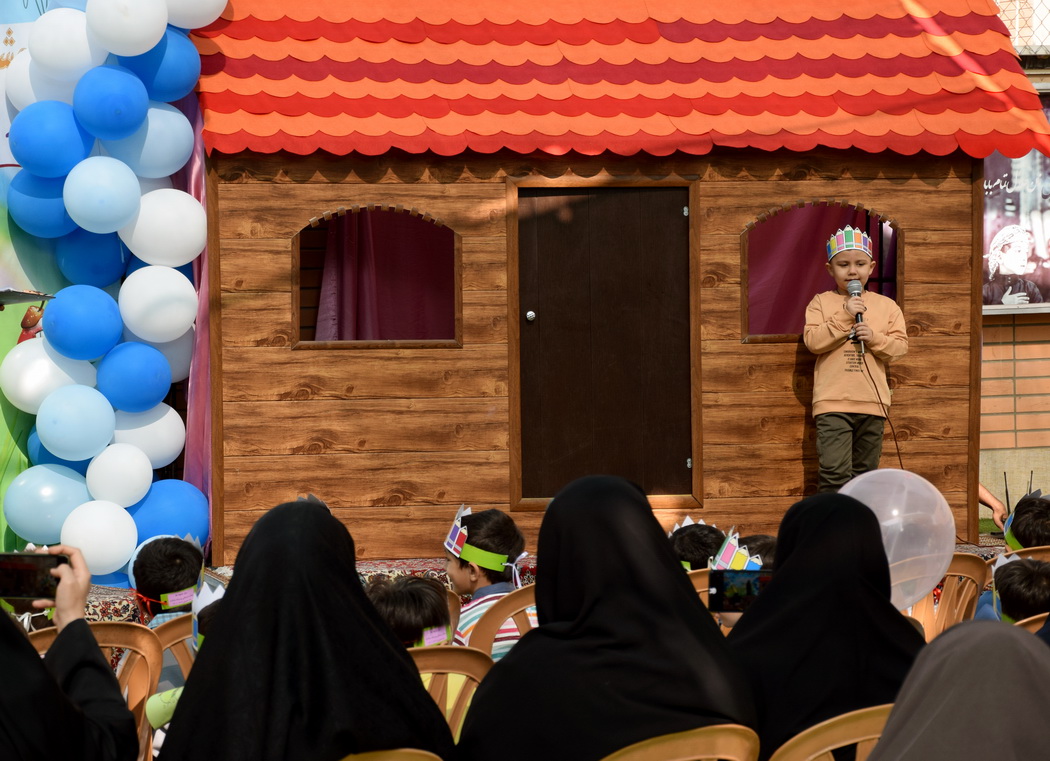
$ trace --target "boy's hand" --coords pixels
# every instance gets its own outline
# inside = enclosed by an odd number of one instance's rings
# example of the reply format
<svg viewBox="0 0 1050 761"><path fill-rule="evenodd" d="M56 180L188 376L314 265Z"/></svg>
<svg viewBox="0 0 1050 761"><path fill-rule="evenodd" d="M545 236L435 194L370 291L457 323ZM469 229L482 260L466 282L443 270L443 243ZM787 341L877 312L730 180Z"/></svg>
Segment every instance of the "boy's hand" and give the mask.
<svg viewBox="0 0 1050 761"><path fill-rule="evenodd" d="M34 600L32 604L36 609L55 607L53 619L57 631L61 632L65 625L78 618L84 618L87 599L91 584L91 575L79 548L63 545L56 545L48 548L48 554L63 554L68 556L69 564L61 564L51 570L51 574L59 579L55 600Z"/></svg>
<svg viewBox="0 0 1050 761"><path fill-rule="evenodd" d="M854 328L854 337L858 340L866 343L871 341L874 336L874 332L872 328L869 324L863 322L857 324Z"/></svg>
<svg viewBox="0 0 1050 761"><path fill-rule="evenodd" d="M1009 286L1007 290L1004 294L1001 300L1001 304L1025 304L1029 303L1029 296L1026 292L1012 293L1012 286Z"/></svg>
<svg viewBox="0 0 1050 761"><path fill-rule="evenodd" d="M866 311L866 307L861 296L853 296L845 298L844 307L849 314L855 317L858 313L862 313Z"/></svg>

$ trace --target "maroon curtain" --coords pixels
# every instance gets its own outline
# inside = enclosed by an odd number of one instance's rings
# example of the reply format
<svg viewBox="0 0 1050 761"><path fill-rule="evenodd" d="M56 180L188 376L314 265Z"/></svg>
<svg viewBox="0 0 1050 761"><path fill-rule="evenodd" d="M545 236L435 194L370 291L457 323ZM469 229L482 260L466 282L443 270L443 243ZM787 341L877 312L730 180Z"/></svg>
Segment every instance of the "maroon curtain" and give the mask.
<svg viewBox="0 0 1050 761"><path fill-rule="evenodd" d="M402 213L366 210L334 217L330 219L317 316L316 340L404 340L451 339L455 337L455 279L454 234L450 230Z"/></svg>

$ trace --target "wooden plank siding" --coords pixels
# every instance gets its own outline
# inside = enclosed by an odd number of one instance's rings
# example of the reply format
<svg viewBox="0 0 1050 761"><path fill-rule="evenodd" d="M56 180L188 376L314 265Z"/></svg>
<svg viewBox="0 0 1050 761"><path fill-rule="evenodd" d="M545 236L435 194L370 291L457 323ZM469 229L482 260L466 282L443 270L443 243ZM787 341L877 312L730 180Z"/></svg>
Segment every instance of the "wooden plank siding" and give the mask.
<svg viewBox="0 0 1050 761"><path fill-rule="evenodd" d="M711 156L634 157L408 156L355 157L268 155L213 156L213 239L219 262L213 273L213 355L219 360L214 403L221 406L214 467L220 471L214 561L230 563L254 520L276 503L314 492L352 529L360 558L434 557L458 505L512 510L533 552L542 513L533 505L514 504L519 448L516 435L516 292L516 185L690 185L691 192L694 425L700 427L694 457L695 507L685 510L665 498L654 499L657 517L668 528L687 513L725 528L774 533L786 508L816 487L814 430L809 408L814 358L799 341L743 344L741 232L761 213L802 200L856 203L893 221L900 231L898 292L912 341L908 357L891 367L892 417L903 465L936 483L952 506L960 536L976 540L976 417L973 398L976 302L972 292L977 163L966 157L891 156L825 151L803 154L727 151ZM298 348L298 233L324 211L371 203L403 205L440 220L461 237L462 341L461 348ZM882 466L899 467L894 440L888 428ZM813 252L813 267L823 266L822 252Z"/></svg>

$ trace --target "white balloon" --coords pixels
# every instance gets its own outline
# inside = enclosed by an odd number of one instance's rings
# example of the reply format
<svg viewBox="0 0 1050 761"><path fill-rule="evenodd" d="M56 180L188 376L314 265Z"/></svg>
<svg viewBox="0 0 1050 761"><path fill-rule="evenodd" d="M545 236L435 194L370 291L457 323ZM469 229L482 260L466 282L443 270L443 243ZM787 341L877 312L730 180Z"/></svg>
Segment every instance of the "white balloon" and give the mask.
<svg viewBox="0 0 1050 761"><path fill-rule="evenodd" d="M61 531L61 543L79 548L91 573L95 575L106 574L116 571L126 564L135 548L137 540L137 527L130 513L118 504L108 501L94 500L76 507L64 521Z"/></svg>
<svg viewBox="0 0 1050 761"><path fill-rule="evenodd" d="M107 50L88 27L85 12L69 8L56 8L46 12L35 20L30 29L28 48L34 61L47 76L66 81L75 81L89 69L103 64L108 54Z"/></svg>
<svg viewBox="0 0 1050 761"><path fill-rule="evenodd" d="M145 266L128 275L119 289L118 303L122 318L127 328L146 341L162 343L172 341L180 337L192 326L196 316L198 301L196 292L192 284L183 274L172 268L160 266Z"/></svg>
<svg viewBox="0 0 1050 761"><path fill-rule="evenodd" d="M7 96L13 106L20 111L33 103L43 100L55 100L71 104L76 81L62 81L49 76L33 61L29 49L25 48L15 55L8 68L5 83Z"/></svg>
<svg viewBox="0 0 1050 761"><path fill-rule="evenodd" d="M127 225L118 231L119 237L134 254L148 264L166 266L175 268L190 262L198 256L204 248L207 237L207 220L206 213L200 202L186 192L175 189L158 189L145 194L141 198L138 213Z"/></svg>
<svg viewBox="0 0 1050 761"><path fill-rule="evenodd" d="M53 391L62 386L78 384L93 387L96 381L96 369L89 361L71 359L58 353L41 334L41 337L26 340L11 349L0 364L0 388L11 404L23 412L36 414L42 401Z"/></svg>
<svg viewBox="0 0 1050 761"><path fill-rule="evenodd" d="M90 156L75 165L66 177L63 187L63 202L70 217L81 227L93 233L103 234L117 231L133 219L141 199L138 180L133 171L120 160L106 156Z"/></svg>
<svg viewBox="0 0 1050 761"><path fill-rule="evenodd" d="M139 448L129 443L113 443L91 460L86 473L86 484L89 492L94 499L114 502L122 507L130 507L145 497L152 483L153 470L149 457Z"/></svg>
<svg viewBox="0 0 1050 761"><path fill-rule="evenodd" d="M185 424L177 412L167 404L161 403L150 410L140 413L130 413L118 410L116 414L116 425L113 439L114 443L125 443L138 447L147 455L153 469L164 467L174 461L181 452L185 444Z"/></svg>
<svg viewBox="0 0 1050 761"><path fill-rule="evenodd" d="M172 341L162 343L146 341L135 334L125 326L123 337L123 341L137 341L151 346L161 352L167 359L171 368L172 378L172 383L176 383L189 377L195 342L195 327L193 326L185 333Z"/></svg>
<svg viewBox="0 0 1050 761"><path fill-rule="evenodd" d="M102 145L107 154L126 163L139 177L154 178L167 177L182 168L190 158L194 144L194 132L191 124L183 113L169 104L150 101L146 117L142 125L128 137L117 140L102 141Z"/></svg>
<svg viewBox="0 0 1050 761"><path fill-rule="evenodd" d="M87 25L106 48L118 56L136 56L145 53L155 46L164 35L168 20L168 7L164 0L89 0L86 7Z"/></svg>
<svg viewBox="0 0 1050 761"><path fill-rule="evenodd" d="M168 6L168 22L174 26L189 30L198 29L209 25L221 15L227 4L227 0L167 0Z"/></svg>

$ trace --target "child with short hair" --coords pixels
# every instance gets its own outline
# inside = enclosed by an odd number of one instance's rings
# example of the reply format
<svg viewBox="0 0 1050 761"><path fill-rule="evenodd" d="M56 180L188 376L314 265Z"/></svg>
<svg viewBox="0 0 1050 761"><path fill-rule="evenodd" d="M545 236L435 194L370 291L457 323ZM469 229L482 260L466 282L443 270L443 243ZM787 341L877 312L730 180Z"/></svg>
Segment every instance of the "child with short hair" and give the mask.
<svg viewBox="0 0 1050 761"><path fill-rule="evenodd" d="M753 534L739 537L739 545L746 547L750 555L760 557L762 566L762 570L771 570L774 562L777 541L776 536L767 534Z"/></svg>
<svg viewBox="0 0 1050 761"><path fill-rule="evenodd" d="M1006 524L1005 541L1011 550L1050 545L1050 500L1038 495L1027 495L1019 500Z"/></svg>
<svg viewBox="0 0 1050 761"><path fill-rule="evenodd" d="M1002 566L994 573L994 583L1001 607L1001 618L1004 622L1013 623L1043 613L1050 612L1050 563L1030 558L1020 558Z"/></svg>
<svg viewBox="0 0 1050 761"><path fill-rule="evenodd" d="M725 533L716 527L702 523L692 523L679 527L670 537L671 544L677 556L687 570L699 570L708 568L708 560L717 553L725 540Z"/></svg>
<svg viewBox="0 0 1050 761"><path fill-rule="evenodd" d="M132 579L142 615L147 626L154 628L165 622L190 612L194 594L203 565L203 555L200 549L192 543L174 536L160 536L142 544L132 562Z"/></svg>
<svg viewBox="0 0 1050 761"><path fill-rule="evenodd" d="M454 591L461 596L470 596L472 600L463 606L454 639L456 645L469 645L474 627L483 614L499 600L521 585L517 578L517 563L524 558L525 539L510 515L493 508L472 515L469 508L461 508L445 541L446 570ZM522 635L513 620L507 620L497 633L492 649L493 662L504 656ZM531 625L536 626L535 608L531 605L528 612Z"/></svg>
<svg viewBox="0 0 1050 761"><path fill-rule="evenodd" d="M434 579L408 575L391 578L380 577L374 580L366 587L366 594L382 618L406 647L427 646L449 644L452 639L448 598L445 587Z"/></svg>
<svg viewBox="0 0 1050 761"><path fill-rule="evenodd" d="M868 233L847 225L827 240L825 268L834 280L837 289L815 295L807 307L803 343L817 358L814 373L812 404L817 433L816 445L819 462L819 492L834 492L853 477L877 468L880 460L885 420L890 404L890 393L886 376L887 364L903 357L909 348L903 313L892 299L864 289L876 266ZM855 293L850 292L851 282L856 282Z"/></svg>

